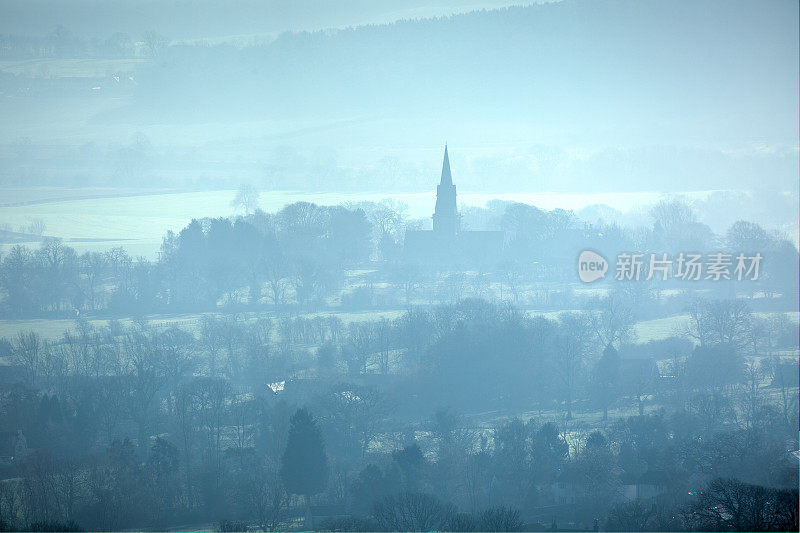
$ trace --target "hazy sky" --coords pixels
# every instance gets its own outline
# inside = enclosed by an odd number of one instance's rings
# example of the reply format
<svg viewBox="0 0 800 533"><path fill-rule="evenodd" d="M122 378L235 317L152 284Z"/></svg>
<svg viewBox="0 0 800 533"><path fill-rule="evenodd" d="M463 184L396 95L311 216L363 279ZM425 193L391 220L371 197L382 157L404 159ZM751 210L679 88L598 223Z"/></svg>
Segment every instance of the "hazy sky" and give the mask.
<svg viewBox="0 0 800 533"><path fill-rule="evenodd" d="M124 186L230 187L247 180L264 187L310 190L432 191L438 179L443 144L448 141L455 176L461 191L602 193L648 191L684 192L718 190L791 192L795 206L798 192L798 5L793 0L616 1L572 0L548 3L505 0L341 0L241 0L223 3L206 0L129 1L117 0L0 0L0 34L47 35L60 23L75 35L103 40L120 31L137 40L153 29L175 42L198 39L221 40L274 35L285 31L359 26L335 31L287 34L263 46L169 46L154 56L140 45L132 56L117 55L102 43L89 43L86 58L66 47L52 57L9 56L0 67L0 180L21 185L30 175L46 183L77 184L100 182ZM417 19L409 22L377 25L401 19Z"/></svg>

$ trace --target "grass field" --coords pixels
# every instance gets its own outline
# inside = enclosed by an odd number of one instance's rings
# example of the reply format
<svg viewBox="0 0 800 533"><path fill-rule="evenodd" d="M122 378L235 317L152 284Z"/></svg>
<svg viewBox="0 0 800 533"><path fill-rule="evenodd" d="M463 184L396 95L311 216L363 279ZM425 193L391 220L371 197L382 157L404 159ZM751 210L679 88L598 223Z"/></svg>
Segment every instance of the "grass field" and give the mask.
<svg viewBox="0 0 800 533"><path fill-rule="evenodd" d="M45 235L61 238L80 252L87 250L105 250L117 246L124 246L132 256L143 256L154 259L166 230L178 231L194 217L231 215L233 211L229 204L234 195L231 191L222 192L166 194L103 198L67 199L28 205L0 207L0 226L6 224L15 229L34 219L42 219L47 227Z"/></svg>
<svg viewBox="0 0 800 533"><path fill-rule="evenodd" d="M0 196L0 207L9 207L47 203L55 203L70 200L93 199L149 195L154 194L165 194L172 191L161 189L154 189L111 187L62 187L46 186L30 187L9 186L3 187Z"/></svg>
<svg viewBox="0 0 800 533"><path fill-rule="evenodd" d="M645 343L654 340L663 339L672 336L679 336L684 334L689 319L689 315L676 315L674 316L639 322L634 327L638 342ZM800 312L788 312L782 313L795 322L800 321ZM758 312L753 315L761 317L768 317L777 313L762 313Z"/></svg>
<svg viewBox="0 0 800 533"><path fill-rule="evenodd" d="M658 340L681 334L684 330L688 319L688 315L678 315L674 316L638 322L634 328L635 335L638 342L645 343L654 340Z"/></svg>
<svg viewBox="0 0 800 533"><path fill-rule="evenodd" d="M40 59L14 60L0 61L0 71L18 76L52 78L98 78L133 72L152 61L150 59L142 58L120 59L98 59L42 58Z"/></svg>

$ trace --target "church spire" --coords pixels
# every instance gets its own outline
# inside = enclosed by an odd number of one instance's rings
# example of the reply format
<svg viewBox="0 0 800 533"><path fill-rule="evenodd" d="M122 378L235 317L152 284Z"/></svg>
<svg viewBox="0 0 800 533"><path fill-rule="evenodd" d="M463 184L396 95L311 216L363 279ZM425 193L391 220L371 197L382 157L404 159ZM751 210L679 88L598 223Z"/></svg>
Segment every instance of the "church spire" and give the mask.
<svg viewBox="0 0 800 533"><path fill-rule="evenodd" d="M433 217L433 230L439 234L453 236L459 232L460 218L457 210L456 197L456 188L452 180L447 145L445 145L445 149L440 183L437 188L437 197L435 209Z"/></svg>
<svg viewBox="0 0 800 533"><path fill-rule="evenodd" d="M449 160L447 148L447 144L445 147L441 177L440 185L452 185L452 179Z"/></svg>

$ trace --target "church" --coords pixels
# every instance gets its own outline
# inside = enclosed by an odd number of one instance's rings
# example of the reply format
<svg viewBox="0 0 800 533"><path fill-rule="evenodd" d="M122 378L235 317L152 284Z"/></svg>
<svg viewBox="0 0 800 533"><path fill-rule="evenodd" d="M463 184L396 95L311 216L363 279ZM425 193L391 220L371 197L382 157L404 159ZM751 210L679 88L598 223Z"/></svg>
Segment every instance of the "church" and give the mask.
<svg viewBox="0 0 800 533"><path fill-rule="evenodd" d="M461 216L458 211L456 187L453 183L447 146L445 147L440 182L437 188L437 197L433 215L433 230L410 230L405 233L404 256L407 261L428 264L438 264L444 266L462 266L485 267L493 266L499 261L503 248L503 231L461 231Z"/></svg>

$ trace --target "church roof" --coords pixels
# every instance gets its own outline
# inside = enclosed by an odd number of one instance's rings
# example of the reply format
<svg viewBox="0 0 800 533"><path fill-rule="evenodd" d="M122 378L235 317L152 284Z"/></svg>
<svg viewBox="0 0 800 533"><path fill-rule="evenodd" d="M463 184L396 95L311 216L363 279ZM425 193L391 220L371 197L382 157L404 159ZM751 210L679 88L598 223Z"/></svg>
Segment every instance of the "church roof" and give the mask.
<svg viewBox="0 0 800 533"><path fill-rule="evenodd" d="M447 148L446 144L445 149L443 162L440 185L453 185L452 179L449 160Z"/></svg>

